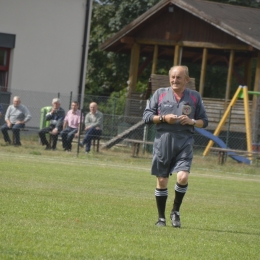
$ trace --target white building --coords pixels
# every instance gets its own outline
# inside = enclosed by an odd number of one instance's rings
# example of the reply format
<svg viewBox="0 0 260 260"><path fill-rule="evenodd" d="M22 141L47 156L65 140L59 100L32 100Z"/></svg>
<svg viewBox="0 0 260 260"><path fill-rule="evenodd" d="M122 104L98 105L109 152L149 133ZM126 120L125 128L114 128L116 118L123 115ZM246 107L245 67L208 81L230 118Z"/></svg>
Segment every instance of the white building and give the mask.
<svg viewBox="0 0 260 260"><path fill-rule="evenodd" d="M85 84L85 69L87 49L84 39L89 37L83 33L87 31L87 25L89 25L88 13L90 1L84 0L0 0L0 85L1 89L0 98L0 102L6 106L8 102L12 102L12 97L16 95L20 96L22 101L31 111L33 118L28 124L30 126L39 126L40 108L51 105L52 98L60 96L62 104L65 110L68 110L70 101L70 95L72 91L73 99L80 100L80 95Z"/></svg>

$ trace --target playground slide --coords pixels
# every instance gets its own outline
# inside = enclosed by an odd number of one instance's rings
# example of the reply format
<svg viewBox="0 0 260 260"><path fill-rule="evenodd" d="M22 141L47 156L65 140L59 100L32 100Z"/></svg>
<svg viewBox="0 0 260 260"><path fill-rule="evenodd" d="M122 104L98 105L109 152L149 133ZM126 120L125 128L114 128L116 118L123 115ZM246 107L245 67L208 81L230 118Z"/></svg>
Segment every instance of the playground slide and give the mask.
<svg viewBox="0 0 260 260"><path fill-rule="evenodd" d="M195 126L195 130L202 135L213 141L222 148L228 148L224 142L218 137L214 135L210 132L206 130L201 128L196 128ZM233 159L240 163L251 164L251 160L248 159L242 156L237 155L235 152L227 152L227 156L228 155Z"/></svg>
<svg viewBox="0 0 260 260"><path fill-rule="evenodd" d="M144 121L142 120L140 121L123 132L113 138L104 144L101 148L102 149L108 149L120 142L126 138L127 138L138 128L144 125Z"/></svg>

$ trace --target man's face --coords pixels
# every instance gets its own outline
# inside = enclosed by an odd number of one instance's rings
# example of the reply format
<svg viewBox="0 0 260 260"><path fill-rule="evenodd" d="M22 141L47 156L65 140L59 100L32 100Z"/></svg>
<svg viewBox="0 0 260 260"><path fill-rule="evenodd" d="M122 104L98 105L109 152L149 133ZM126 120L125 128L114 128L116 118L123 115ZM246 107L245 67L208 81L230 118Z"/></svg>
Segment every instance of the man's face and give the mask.
<svg viewBox="0 0 260 260"><path fill-rule="evenodd" d="M56 102L53 103L53 107L56 111L60 106L60 103Z"/></svg>
<svg viewBox="0 0 260 260"><path fill-rule="evenodd" d="M171 71L169 75L170 84L174 91L175 90L183 90L185 86L188 82L188 78L185 74L184 69L180 67L177 67L172 70Z"/></svg>
<svg viewBox="0 0 260 260"><path fill-rule="evenodd" d="M20 100L16 98L14 98L13 100L13 104L16 108L20 103Z"/></svg>
<svg viewBox="0 0 260 260"><path fill-rule="evenodd" d="M94 114L96 113L97 109L97 105L95 103L91 103L89 107L91 113Z"/></svg>
<svg viewBox="0 0 260 260"><path fill-rule="evenodd" d="M71 105L72 112L73 110L74 112L78 110L78 104L73 102Z"/></svg>

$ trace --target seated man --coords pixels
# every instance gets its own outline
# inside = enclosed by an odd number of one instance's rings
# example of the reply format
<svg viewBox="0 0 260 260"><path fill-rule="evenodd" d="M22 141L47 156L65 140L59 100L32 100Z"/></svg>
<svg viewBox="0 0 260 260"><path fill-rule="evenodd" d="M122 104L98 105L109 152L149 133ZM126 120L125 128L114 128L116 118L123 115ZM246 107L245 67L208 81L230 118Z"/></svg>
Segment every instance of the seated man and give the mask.
<svg viewBox="0 0 260 260"><path fill-rule="evenodd" d="M50 125L47 127L43 128L38 132L42 145L46 145L46 150L56 150L56 148L58 137L59 132L62 130L64 117L65 117L65 111L64 109L60 107L60 99L56 98L55 97L52 101L52 107L49 113L47 113L45 119L46 121L50 121ZM51 135L52 141L52 145L47 141L46 136L47 132Z"/></svg>
<svg viewBox="0 0 260 260"><path fill-rule="evenodd" d="M86 134L83 140L79 145L82 147L86 144L86 153L89 153L91 146L91 142L93 137L97 137L101 136L103 127L103 115L100 111L96 110L98 109L97 103L93 102L89 105L90 112L85 116L85 128Z"/></svg>
<svg viewBox="0 0 260 260"><path fill-rule="evenodd" d="M79 106L77 101L73 101L71 105L71 110L68 111L66 116L64 120L63 126L63 130L60 134L62 138L62 144L65 152L66 151L71 151L72 145L73 144L71 144L74 137L78 137L80 133L80 129L81 123L80 125L81 112L78 108Z"/></svg>
<svg viewBox="0 0 260 260"><path fill-rule="evenodd" d="M16 96L13 99L13 104L8 107L5 116L5 122L6 122L1 128L1 130L3 134L5 142L11 144L11 142L10 138L8 134L8 130L12 129L14 137L14 143L12 143L16 146L21 146L20 137L20 129L24 127L26 122L27 122L31 119L31 115L27 107L21 104L21 102L20 97Z"/></svg>

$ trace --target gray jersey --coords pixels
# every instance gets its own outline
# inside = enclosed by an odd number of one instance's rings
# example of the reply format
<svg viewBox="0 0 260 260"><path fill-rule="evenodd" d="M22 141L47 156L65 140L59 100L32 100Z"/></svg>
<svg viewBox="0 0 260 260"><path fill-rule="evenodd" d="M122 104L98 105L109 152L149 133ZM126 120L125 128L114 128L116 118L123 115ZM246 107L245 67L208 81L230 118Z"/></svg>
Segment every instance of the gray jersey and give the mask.
<svg viewBox="0 0 260 260"><path fill-rule="evenodd" d="M167 177L174 171L190 171L191 164L193 156L193 140L194 126L190 125L181 125L178 121L174 124L162 123L156 124L156 134L153 149L153 157L151 174L163 177ZM188 89L184 90L183 95L179 101L176 100L172 88L168 87L169 88L161 88L157 90L151 98L143 114L143 119L146 124L153 123L153 117L156 115L161 115L174 114L178 116L185 114L192 119L201 119L204 123L203 127L208 126L208 120L200 94L196 91Z"/></svg>
<svg viewBox="0 0 260 260"><path fill-rule="evenodd" d="M190 118L198 120L199 119L203 120L205 128L208 124L208 120L203 104L200 94L196 91L188 89L184 89L183 95L179 102L175 98L172 88L168 87L169 88L161 88L157 90L151 98L149 103L146 108L143 115L143 119L146 124L151 123L154 115L161 115L174 114L178 116L185 114ZM156 126L157 130L168 131L172 132L187 131L193 133L195 128L191 125L181 125L178 121L174 124L161 123Z"/></svg>

